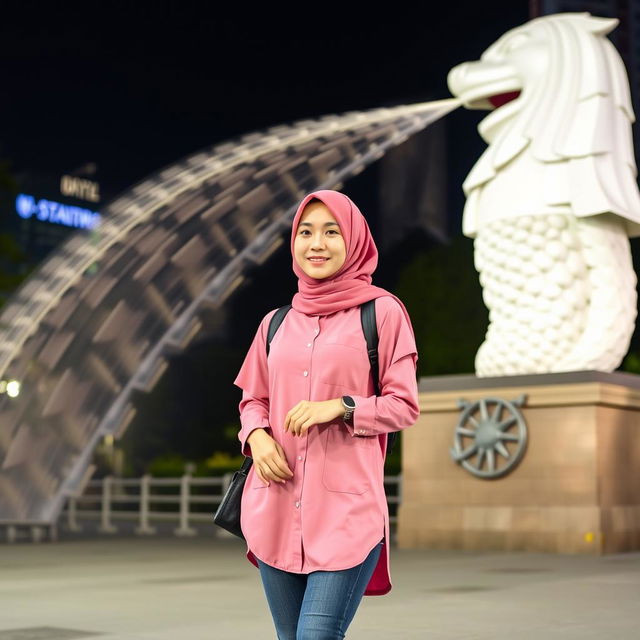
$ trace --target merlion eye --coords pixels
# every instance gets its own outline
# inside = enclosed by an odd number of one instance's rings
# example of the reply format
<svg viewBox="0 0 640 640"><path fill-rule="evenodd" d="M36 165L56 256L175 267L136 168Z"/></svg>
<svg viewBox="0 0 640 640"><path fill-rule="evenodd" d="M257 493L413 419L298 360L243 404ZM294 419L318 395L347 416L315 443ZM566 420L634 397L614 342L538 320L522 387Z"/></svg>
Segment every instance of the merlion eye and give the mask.
<svg viewBox="0 0 640 640"><path fill-rule="evenodd" d="M519 48L528 42L529 38L526 34L518 34L512 38L505 46L505 53L510 53Z"/></svg>

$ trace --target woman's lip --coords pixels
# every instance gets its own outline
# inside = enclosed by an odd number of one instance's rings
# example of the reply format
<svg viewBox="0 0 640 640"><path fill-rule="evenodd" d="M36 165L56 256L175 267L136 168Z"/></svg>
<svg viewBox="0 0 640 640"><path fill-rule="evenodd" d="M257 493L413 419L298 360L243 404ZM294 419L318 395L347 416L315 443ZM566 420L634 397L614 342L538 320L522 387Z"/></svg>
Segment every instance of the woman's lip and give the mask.
<svg viewBox="0 0 640 640"><path fill-rule="evenodd" d="M314 261L320 261L324 262L328 260L328 258L310 258L307 260Z"/></svg>

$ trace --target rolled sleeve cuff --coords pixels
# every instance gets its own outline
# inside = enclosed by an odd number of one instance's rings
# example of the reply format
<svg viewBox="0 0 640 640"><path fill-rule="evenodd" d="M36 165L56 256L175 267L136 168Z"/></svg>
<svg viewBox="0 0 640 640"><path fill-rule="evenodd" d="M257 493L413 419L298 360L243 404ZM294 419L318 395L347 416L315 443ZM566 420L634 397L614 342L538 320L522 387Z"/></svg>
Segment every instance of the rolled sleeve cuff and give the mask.
<svg viewBox="0 0 640 640"><path fill-rule="evenodd" d="M351 394L356 404L356 408L353 413L351 420L345 422L350 433L353 437L377 435L375 428L376 412L376 396L364 397L366 396L358 396Z"/></svg>
<svg viewBox="0 0 640 640"><path fill-rule="evenodd" d="M241 447L242 455L246 457L253 457L252 455L251 448L247 440L249 436L254 430L258 428L263 428L272 437L272 432L271 427L267 424L263 425L259 425L249 428L240 430L239 438L241 443Z"/></svg>

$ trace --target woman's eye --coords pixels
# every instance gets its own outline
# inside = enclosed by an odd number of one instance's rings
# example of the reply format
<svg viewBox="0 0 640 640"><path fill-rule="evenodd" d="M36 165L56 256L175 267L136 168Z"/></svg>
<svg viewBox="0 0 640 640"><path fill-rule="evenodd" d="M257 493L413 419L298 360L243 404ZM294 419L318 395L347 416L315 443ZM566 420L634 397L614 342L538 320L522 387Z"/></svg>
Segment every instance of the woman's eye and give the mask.
<svg viewBox="0 0 640 640"><path fill-rule="evenodd" d="M335 230L331 229L332 230L328 230L327 233L333 233L337 235L339 233ZM304 235L311 232L307 231L309 230L304 230L300 232L302 233L300 234Z"/></svg>

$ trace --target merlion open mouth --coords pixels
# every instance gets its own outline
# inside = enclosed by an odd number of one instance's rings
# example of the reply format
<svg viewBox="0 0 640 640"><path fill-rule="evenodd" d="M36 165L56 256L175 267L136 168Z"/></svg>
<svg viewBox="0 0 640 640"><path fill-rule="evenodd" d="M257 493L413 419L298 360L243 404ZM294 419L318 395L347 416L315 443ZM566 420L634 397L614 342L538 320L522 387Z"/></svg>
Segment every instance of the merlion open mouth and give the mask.
<svg viewBox="0 0 640 640"><path fill-rule="evenodd" d="M510 92L507 92L488 97L487 99L494 108L498 108L509 102L513 101L521 95L521 91L514 91Z"/></svg>
<svg viewBox="0 0 640 640"><path fill-rule="evenodd" d="M462 100L464 106L470 109L489 110L495 110L519 97L523 87L522 80L513 66L503 62L474 61L460 64L451 69L447 77L447 83L452 95Z"/></svg>

